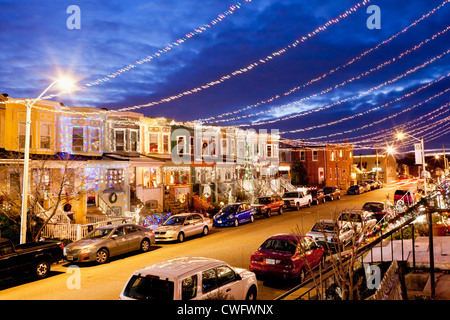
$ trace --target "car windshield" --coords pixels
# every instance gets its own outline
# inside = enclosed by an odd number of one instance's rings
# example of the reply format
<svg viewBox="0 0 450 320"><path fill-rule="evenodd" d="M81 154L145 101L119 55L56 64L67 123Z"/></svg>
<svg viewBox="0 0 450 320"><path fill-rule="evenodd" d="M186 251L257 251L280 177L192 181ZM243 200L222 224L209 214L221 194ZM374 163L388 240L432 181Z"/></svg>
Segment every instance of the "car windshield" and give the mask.
<svg viewBox="0 0 450 320"><path fill-rule="evenodd" d="M294 254L296 249L296 245L293 243L285 240L273 239L269 239L264 242L260 248L260 249L279 252Z"/></svg>
<svg viewBox="0 0 450 320"><path fill-rule="evenodd" d="M289 193L284 193L283 198L296 198L298 197L298 193L296 192L287 192Z"/></svg>
<svg viewBox="0 0 450 320"><path fill-rule="evenodd" d="M174 299L174 282L165 280L160 280L159 277L151 277L133 276L130 280L126 287L124 291L124 295L131 298L141 300L165 300L165 301Z"/></svg>
<svg viewBox="0 0 450 320"><path fill-rule="evenodd" d="M270 201L270 197L261 197L263 198L259 198L256 200L256 204L270 204L271 200Z"/></svg>
<svg viewBox="0 0 450 320"><path fill-rule="evenodd" d="M339 220L341 221L345 221L356 222L360 223L362 220L361 214L356 213L352 212L344 212L339 216Z"/></svg>
<svg viewBox="0 0 450 320"><path fill-rule="evenodd" d="M320 232L335 232L335 226L332 224L334 223L322 222L317 222L313 227L311 231Z"/></svg>
<svg viewBox="0 0 450 320"><path fill-rule="evenodd" d="M162 224L165 226L182 225L183 225L186 219L186 216L173 216L169 218Z"/></svg>
<svg viewBox="0 0 450 320"><path fill-rule="evenodd" d="M382 203L377 203L372 202L364 204L363 209L369 211L382 211L384 208L384 204Z"/></svg>
<svg viewBox="0 0 450 320"><path fill-rule="evenodd" d="M329 187L325 187L323 190L324 193L329 193L333 192L333 188Z"/></svg>
<svg viewBox="0 0 450 320"><path fill-rule="evenodd" d="M352 186L351 185L349 189L359 189L359 186L355 185Z"/></svg>
<svg viewBox="0 0 450 320"><path fill-rule="evenodd" d="M228 205L221 209L221 212L224 213L235 213L237 210L239 206L239 204L234 204L232 205Z"/></svg>
<svg viewBox="0 0 450 320"><path fill-rule="evenodd" d="M114 229L114 227L110 227L112 228L99 228L94 230L85 236L84 239L95 239L106 238Z"/></svg>
<svg viewBox="0 0 450 320"><path fill-rule="evenodd" d="M407 194L408 194L410 193L406 190L396 190L394 195L399 195L403 196Z"/></svg>

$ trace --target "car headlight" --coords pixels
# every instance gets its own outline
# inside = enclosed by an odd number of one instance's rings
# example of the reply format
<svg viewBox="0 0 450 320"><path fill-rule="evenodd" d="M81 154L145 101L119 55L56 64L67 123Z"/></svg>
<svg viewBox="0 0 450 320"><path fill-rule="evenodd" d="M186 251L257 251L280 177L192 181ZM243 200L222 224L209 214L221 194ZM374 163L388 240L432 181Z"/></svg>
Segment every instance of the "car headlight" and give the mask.
<svg viewBox="0 0 450 320"><path fill-rule="evenodd" d="M63 255L67 255L67 254L69 250L69 248L68 247L64 247L63 251Z"/></svg>
<svg viewBox="0 0 450 320"><path fill-rule="evenodd" d="M93 247L87 247L80 250L80 254L84 254L88 253L94 249L95 249L95 246L91 246Z"/></svg>
<svg viewBox="0 0 450 320"><path fill-rule="evenodd" d="M166 235L171 236L175 234L177 232L173 230L170 230L166 232Z"/></svg>

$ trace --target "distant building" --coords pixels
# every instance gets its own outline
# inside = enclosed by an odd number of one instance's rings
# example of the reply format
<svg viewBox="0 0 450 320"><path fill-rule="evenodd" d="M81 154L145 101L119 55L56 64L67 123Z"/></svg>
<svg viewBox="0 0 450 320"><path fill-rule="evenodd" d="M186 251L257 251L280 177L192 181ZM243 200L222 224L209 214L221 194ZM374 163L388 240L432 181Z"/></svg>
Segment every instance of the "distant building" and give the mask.
<svg viewBox="0 0 450 320"><path fill-rule="evenodd" d="M292 164L298 160L303 164L307 172L309 186L337 186L341 189L346 189L352 184L351 172L353 161L353 148L351 144L328 145L306 146L295 146L284 143L280 145L280 174L286 178L290 178Z"/></svg>
<svg viewBox="0 0 450 320"><path fill-rule="evenodd" d="M357 181L360 182L370 179L376 179L386 183L397 179L397 161L395 157L391 155L382 154L380 155L357 155L353 157L353 162L358 170ZM378 157L378 163L376 162Z"/></svg>

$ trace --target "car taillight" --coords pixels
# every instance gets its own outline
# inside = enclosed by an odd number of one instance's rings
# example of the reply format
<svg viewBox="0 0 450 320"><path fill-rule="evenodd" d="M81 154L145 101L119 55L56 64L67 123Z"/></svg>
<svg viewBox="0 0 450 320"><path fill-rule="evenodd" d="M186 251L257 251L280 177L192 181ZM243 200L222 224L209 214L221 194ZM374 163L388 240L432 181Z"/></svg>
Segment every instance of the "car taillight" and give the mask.
<svg viewBox="0 0 450 320"><path fill-rule="evenodd" d="M64 249L64 245L65 244L61 243L61 246L60 246L63 251Z"/></svg>
<svg viewBox="0 0 450 320"><path fill-rule="evenodd" d="M252 264L254 262L261 262L265 259L262 256L254 255L251 256L251 260Z"/></svg>

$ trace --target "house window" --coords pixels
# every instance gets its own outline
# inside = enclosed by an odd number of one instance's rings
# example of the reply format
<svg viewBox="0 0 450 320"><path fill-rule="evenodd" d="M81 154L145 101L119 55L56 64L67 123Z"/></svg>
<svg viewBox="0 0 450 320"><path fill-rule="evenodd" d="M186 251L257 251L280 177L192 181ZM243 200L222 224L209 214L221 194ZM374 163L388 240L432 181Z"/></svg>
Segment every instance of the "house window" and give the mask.
<svg viewBox="0 0 450 320"><path fill-rule="evenodd" d="M335 161L335 152L333 152L335 151L331 152L331 161Z"/></svg>
<svg viewBox="0 0 450 320"><path fill-rule="evenodd" d="M24 149L25 147L26 128L26 124L24 123L19 123L19 128L18 126L19 132L19 140L18 145L19 143L19 149ZM32 138L31 129L30 132L30 148L32 148Z"/></svg>
<svg viewBox="0 0 450 320"><path fill-rule="evenodd" d="M135 130L131 130L130 133L130 140L129 151L138 151L138 132Z"/></svg>
<svg viewBox="0 0 450 320"><path fill-rule="evenodd" d="M314 161L318 161L318 152L317 150L313 150L312 153L312 160Z"/></svg>
<svg viewBox="0 0 450 320"><path fill-rule="evenodd" d="M90 151L100 151L100 129L98 128L91 128L90 131Z"/></svg>
<svg viewBox="0 0 450 320"><path fill-rule="evenodd" d="M306 160L305 155L305 151L300 151L300 161L305 161Z"/></svg>
<svg viewBox="0 0 450 320"><path fill-rule="evenodd" d="M222 155L226 155L227 153L227 139L225 138L220 141L222 141L221 148L221 153Z"/></svg>
<svg viewBox="0 0 450 320"><path fill-rule="evenodd" d="M158 152L158 141L159 135L154 133L150 133L149 136L149 152Z"/></svg>
<svg viewBox="0 0 450 320"><path fill-rule="evenodd" d="M82 127L73 127L72 136L72 151L84 151L84 128Z"/></svg>
<svg viewBox="0 0 450 320"><path fill-rule="evenodd" d="M179 155L183 155L185 153L186 149L186 141L185 136L178 136L177 139L177 152Z"/></svg>
<svg viewBox="0 0 450 320"><path fill-rule="evenodd" d="M272 157L272 145L267 145L267 157Z"/></svg>
<svg viewBox="0 0 450 320"><path fill-rule="evenodd" d="M43 149L50 149L51 131L51 129L50 124L41 124L40 127L40 148Z"/></svg>
<svg viewBox="0 0 450 320"><path fill-rule="evenodd" d="M164 134L163 137L163 151L164 153L168 153L169 151L169 136L168 134Z"/></svg>
<svg viewBox="0 0 450 320"><path fill-rule="evenodd" d="M125 134L124 130L116 130L115 133L115 150L118 151L124 151L125 149Z"/></svg>

